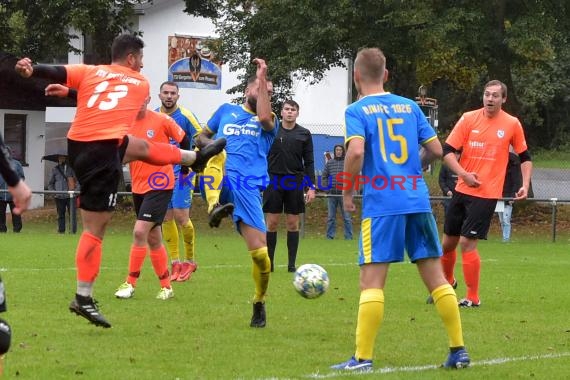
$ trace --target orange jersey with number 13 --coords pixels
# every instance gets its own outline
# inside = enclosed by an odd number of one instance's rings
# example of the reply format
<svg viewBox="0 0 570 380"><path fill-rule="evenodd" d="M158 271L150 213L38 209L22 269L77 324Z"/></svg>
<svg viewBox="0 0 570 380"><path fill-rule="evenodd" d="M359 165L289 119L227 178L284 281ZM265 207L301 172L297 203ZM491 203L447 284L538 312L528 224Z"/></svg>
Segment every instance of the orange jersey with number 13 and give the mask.
<svg viewBox="0 0 570 380"><path fill-rule="evenodd" d="M67 73L67 86L77 90L77 111L67 136L70 139L77 141L90 141L114 139L122 139L127 133L143 103L149 94L149 85L147 80L142 74L127 67L116 65L105 65L95 66L78 64L65 66Z"/></svg>

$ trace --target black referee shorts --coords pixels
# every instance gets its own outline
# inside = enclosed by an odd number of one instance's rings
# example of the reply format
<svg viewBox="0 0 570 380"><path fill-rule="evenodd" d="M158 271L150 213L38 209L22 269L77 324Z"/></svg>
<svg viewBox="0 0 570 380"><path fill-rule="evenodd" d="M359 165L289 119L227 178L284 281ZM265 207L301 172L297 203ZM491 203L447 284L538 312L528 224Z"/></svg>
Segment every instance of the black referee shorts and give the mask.
<svg viewBox="0 0 570 380"><path fill-rule="evenodd" d="M297 215L305 212L305 207L303 185L303 178L297 178L292 175L278 176L280 175L270 175L270 182L268 187L263 193L263 212L268 213L279 214L283 213L288 214Z"/></svg>

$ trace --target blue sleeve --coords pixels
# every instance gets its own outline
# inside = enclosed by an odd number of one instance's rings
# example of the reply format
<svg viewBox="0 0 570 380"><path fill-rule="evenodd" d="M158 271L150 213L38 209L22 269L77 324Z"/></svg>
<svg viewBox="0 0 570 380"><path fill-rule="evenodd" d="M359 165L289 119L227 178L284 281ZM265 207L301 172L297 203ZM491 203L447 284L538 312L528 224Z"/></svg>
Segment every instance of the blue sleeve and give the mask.
<svg viewBox="0 0 570 380"><path fill-rule="evenodd" d="M349 141L352 138L359 136L365 139L365 123L362 122L361 118L356 111L357 109L354 104L346 108L345 113L345 143Z"/></svg>

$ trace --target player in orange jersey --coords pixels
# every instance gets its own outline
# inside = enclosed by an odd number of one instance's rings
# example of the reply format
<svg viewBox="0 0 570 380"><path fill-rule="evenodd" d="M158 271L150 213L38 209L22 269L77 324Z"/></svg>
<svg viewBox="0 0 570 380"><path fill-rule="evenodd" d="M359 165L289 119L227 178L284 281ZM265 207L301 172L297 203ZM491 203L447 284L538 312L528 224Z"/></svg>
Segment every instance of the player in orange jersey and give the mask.
<svg viewBox="0 0 570 380"><path fill-rule="evenodd" d="M458 244L461 248L463 270L467 291L467 296L459 301L460 307L479 307L481 302L479 297L480 257L477 248L478 239L486 239L498 198L502 197L503 183L509 155L509 149L511 145L520 158L523 183L516 193L515 201L527 198L532 170L532 163L521 124L518 119L503 111L502 106L507 100L507 86L498 80L492 80L485 85L483 96L483 108L463 114L444 144L444 162L459 178L445 217L442 247L443 251L442 262L446 278L449 283L455 285L454 268L456 260L456 248ZM457 152L461 152L459 162L456 157Z"/></svg>
<svg viewBox="0 0 570 380"><path fill-rule="evenodd" d="M129 273L125 282L121 284L115 293L116 298L128 299L132 297L145 259L148 245L150 249L151 262L155 272L159 279L161 288L156 298L166 300L173 297L168 267L168 255L162 241L161 225L168 208L174 188L181 185L176 182L172 165L164 165L160 166L148 164L141 161L134 161L129 164L133 188L133 200L137 217L133 233L133 243L131 247L129 265ZM158 142L169 143L169 139L178 142L183 149L190 149L190 140L186 133L170 116L147 109L146 102L130 130L130 135L142 138L152 142Z"/></svg>
<svg viewBox="0 0 570 380"><path fill-rule="evenodd" d="M81 215L84 229L76 250L77 286L76 296L69 306L70 311L89 320L94 325L108 328L112 325L104 318L92 296L94 283L100 268L102 252L102 241L116 203L119 179L122 172L121 163L139 159L157 165L180 163L198 168L223 149L225 141L212 144L199 152L183 151L170 144L151 144L139 138L126 136L129 128L149 94L149 84L141 73L144 42L136 36L125 34L114 39L112 47L112 64L95 66L79 64L61 66L33 65L29 58L19 59L14 69L24 77L43 77L77 90L77 111L68 135L68 151L70 162L81 186L80 197ZM47 86L46 95L63 95L62 88Z"/></svg>

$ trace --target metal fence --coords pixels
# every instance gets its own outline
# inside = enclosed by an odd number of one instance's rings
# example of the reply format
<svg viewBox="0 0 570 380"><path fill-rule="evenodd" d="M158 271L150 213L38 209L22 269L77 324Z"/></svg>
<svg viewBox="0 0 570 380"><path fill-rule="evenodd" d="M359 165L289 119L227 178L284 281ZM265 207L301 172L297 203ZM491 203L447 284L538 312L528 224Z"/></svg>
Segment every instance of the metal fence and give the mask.
<svg viewBox="0 0 570 380"><path fill-rule="evenodd" d="M560 225L565 226L570 225L570 206L570 199L565 199L556 197L548 198L538 198L534 197L524 201L534 206L539 205L544 208L548 208L548 215L543 215L540 221L543 224L549 224L550 232L552 241L556 242L560 229ZM67 233L71 234L75 234L77 230L77 198L80 193L71 191L65 192L61 192L45 190L46 191L33 191L33 194L39 194L44 196L44 200L48 200L58 194L65 194L69 200L70 211L67 215L66 225ZM449 198L442 196L431 196L430 199L435 211L442 202ZM301 221L301 236L304 236L308 221L304 214ZM341 197L341 195L330 195L322 193L317 193L316 197L323 201L330 197ZM132 192L119 192L118 195L122 197L132 196ZM316 226L311 226L313 229L323 227L322 221L315 222ZM562 218L559 213L561 206L565 208ZM194 193L194 197L201 197L200 193ZM504 198L500 200L508 201L513 199L512 198ZM314 212L310 206L306 212ZM200 205L193 201L193 207ZM356 195L357 200L361 199L361 195ZM4 193L8 190L0 190L0 193ZM326 213L326 208L323 208L323 212Z"/></svg>
<svg viewBox="0 0 570 380"><path fill-rule="evenodd" d="M555 198L563 200L570 200L570 162L561 162L558 167L547 167L549 168L537 167L534 168L531 182L532 197L542 200ZM340 144L344 144L344 127L340 124L301 124L311 131L313 137L315 168L317 174L321 174L325 163L325 153L332 153L334 149L334 145ZM437 163L431 173L436 175L440 172Z"/></svg>

